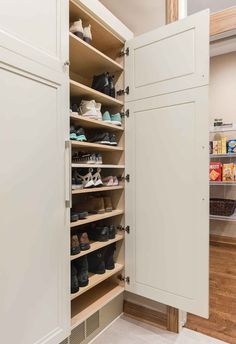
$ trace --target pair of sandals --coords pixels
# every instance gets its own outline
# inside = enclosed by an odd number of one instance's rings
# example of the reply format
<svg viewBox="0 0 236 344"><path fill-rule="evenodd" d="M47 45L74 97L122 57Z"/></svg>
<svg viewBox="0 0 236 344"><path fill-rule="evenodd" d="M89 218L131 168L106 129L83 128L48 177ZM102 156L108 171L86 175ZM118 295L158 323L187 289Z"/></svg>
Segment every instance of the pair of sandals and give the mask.
<svg viewBox="0 0 236 344"><path fill-rule="evenodd" d="M78 173L77 174L77 178L79 178L82 180L83 188L85 188L98 187L103 185L100 172L101 172L101 168L98 168L96 173L95 174L91 174L93 173L93 168L89 168L89 170L87 174L85 175L84 176Z"/></svg>

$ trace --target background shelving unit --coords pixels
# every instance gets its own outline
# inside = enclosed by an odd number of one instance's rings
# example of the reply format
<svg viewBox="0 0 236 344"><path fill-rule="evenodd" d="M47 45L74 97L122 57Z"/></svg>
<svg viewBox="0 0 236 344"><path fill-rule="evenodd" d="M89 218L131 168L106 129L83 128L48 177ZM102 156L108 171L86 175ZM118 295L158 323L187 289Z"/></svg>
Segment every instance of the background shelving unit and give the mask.
<svg viewBox="0 0 236 344"><path fill-rule="evenodd" d="M73 34L69 32L70 52L70 96L73 103L78 105L82 99L93 100L102 104L103 109L110 111L112 114L123 110L123 98L116 99L91 88L93 76L109 71L114 77L116 89L123 88L123 58L119 57L124 44L114 33L109 30L75 1L70 0L70 23L81 18L84 26L90 24L92 33L92 44L88 44ZM118 276L124 268L124 232L118 231L114 239L103 242L90 242L90 250L82 251L77 255L69 257L72 262L116 242L115 265L114 270L107 270L103 275L89 274L89 284L85 287L81 287L77 293L71 295L71 305L72 329L78 325L124 291L124 286ZM124 135L124 125L120 126L84 117L75 112L70 112L70 120L75 126L84 128L86 133L90 134L98 130L115 133L117 140L117 146L108 145L86 142L71 141L71 150L79 152L94 152L102 154L103 164L97 164L71 163L71 172L75 169L101 168L101 175L106 176L111 175L119 177L119 181L123 179L125 166L124 161L125 148ZM124 227L124 182L120 182L118 186L72 190L72 206L91 195L103 194L111 197L114 211L101 214L90 215L85 219L70 223L72 233L85 229L86 225L95 226L99 220L104 224L113 224L117 227Z"/></svg>

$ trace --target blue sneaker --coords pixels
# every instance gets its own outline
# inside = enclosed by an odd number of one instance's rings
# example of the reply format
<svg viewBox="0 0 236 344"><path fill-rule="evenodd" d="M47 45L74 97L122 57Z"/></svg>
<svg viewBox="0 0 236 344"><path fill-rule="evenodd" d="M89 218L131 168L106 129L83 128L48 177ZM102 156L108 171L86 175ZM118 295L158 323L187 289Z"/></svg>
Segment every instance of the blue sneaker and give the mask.
<svg viewBox="0 0 236 344"><path fill-rule="evenodd" d="M70 139L72 140L76 140L77 139L76 130L74 126L72 124L70 127Z"/></svg>
<svg viewBox="0 0 236 344"><path fill-rule="evenodd" d="M76 140L81 142L86 141L87 141L87 139L85 135L84 129L82 128L80 128L76 130Z"/></svg>
<svg viewBox="0 0 236 344"><path fill-rule="evenodd" d="M110 116L111 118L111 123L115 125L121 126L122 122L121 121L121 117L120 113L117 113Z"/></svg>
<svg viewBox="0 0 236 344"><path fill-rule="evenodd" d="M104 122L111 123L111 117L109 111L105 111L102 116L102 119Z"/></svg>

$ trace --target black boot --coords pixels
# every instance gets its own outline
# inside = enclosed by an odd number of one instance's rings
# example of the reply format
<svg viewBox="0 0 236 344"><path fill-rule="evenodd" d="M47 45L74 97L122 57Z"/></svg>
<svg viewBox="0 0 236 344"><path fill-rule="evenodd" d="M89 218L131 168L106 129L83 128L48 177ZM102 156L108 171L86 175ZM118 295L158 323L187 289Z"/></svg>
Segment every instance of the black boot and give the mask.
<svg viewBox="0 0 236 344"><path fill-rule="evenodd" d="M109 239L114 239L116 234L116 229L115 225L110 225L109 228Z"/></svg>
<svg viewBox="0 0 236 344"><path fill-rule="evenodd" d="M89 281L88 278L88 265L87 256L82 256L82 257L76 260L74 264L75 264L77 270L77 274L78 278L79 287L83 287L87 286Z"/></svg>
<svg viewBox="0 0 236 344"><path fill-rule="evenodd" d="M91 228L88 234L89 235L89 239L94 240L92 241L97 241L104 242L109 240L109 227L104 226L100 226L102 227Z"/></svg>
<svg viewBox="0 0 236 344"><path fill-rule="evenodd" d="M80 253L80 244L79 239L77 235L78 234L74 234L72 235L71 236L71 255L76 255Z"/></svg>
<svg viewBox="0 0 236 344"><path fill-rule="evenodd" d="M109 73L102 73L104 74L96 75L93 77L92 88L98 91L108 95L110 94L109 79Z"/></svg>
<svg viewBox="0 0 236 344"><path fill-rule="evenodd" d="M107 270L111 270L115 268L114 258L113 258L115 250L116 250L116 244L114 244L116 243L112 244L106 247L104 259L105 261L105 267Z"/></svg>
<svg viewBox="0 0 236 344"><path fill-rule="evenodd" d="M71 293L73 294L78 292L79 290L79 284L77 274L77 270L72 262L71 267Z"/></svg>
<svg viewBox="0 0 236 344"><path fill-rule="evenodd" d="M90 272L97 274L104 274L105 272L104 254L104 249L100 249L88 255L88 259L89 271Z"/></svg>
<svg viewBox="0 0 236 344"><path fill-rule="evenodd" d="M108 77L109 87L109 95L114 98L115 98L115 95L116 91L115 93L114 80L114 76L110 76Z"/></svg>

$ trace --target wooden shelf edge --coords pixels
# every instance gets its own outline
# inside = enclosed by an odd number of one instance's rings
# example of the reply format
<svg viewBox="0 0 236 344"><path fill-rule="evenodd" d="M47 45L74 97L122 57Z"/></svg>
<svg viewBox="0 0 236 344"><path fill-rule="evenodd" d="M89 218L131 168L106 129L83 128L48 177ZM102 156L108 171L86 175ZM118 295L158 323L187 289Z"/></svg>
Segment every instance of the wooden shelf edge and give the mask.
<svg viewBox="0 0 236 344"><path fill-rule="evenodd" d="M87 307L83 309L78 311L78 313L71 317L71 329L73 329L88 318L94 313L106 305L118 296L123 293L125 289L123 286L113 283L109 283L108 287L102 292L104 293L99 293L98 297Z"/></svg>
<svg viewBox="0 0 236 344"><path fill-rule="evenodd" d="M120 241L124 239L124 235L120 234L116 234L116 235L115 239L111 239L105 242L92 242L90 245L90 249L88 250L82 251L78 254L73 256L71 256L70 260L72 261L77 259L81 257L97 250L103 248L112 244L113 243Z"/></svg>
<svg viewBox="0 0 236 344"><path fill-rule="evenodd" d="M125 265L116 263L115 266L116 267L112 270L106 270L106 272L105 273L101 275L93 274L93 275L89 277L89 284L85 287L81 287L78 293L72 294L71 296L71 300L73 300L75 299L86 292L114 275L119 272L125 267L123 266Z"/></svg>
<svg viewBox="0 0 236 344"><path fill-rule="evenodd" d="M83 194L99 192L112 191L119 190L123 190L124 188L124 186L121 186L117 185L119 186L107 187L100 187L84 189L72 190L72 195Z"/></svg>
<svg viewBox="0 0 236 344"><path fill-rule="evenodd" d="M91 127L98 128L105 128L110 129L114 131L124 131L124 127L120 126L118 126L104 122L104 121L95 120L84 117L79 115L75 115L71 114L70 117L72 119L78 122L83 123L81 126L86 125L91 125ZM90 129L90 126L89 127Z"/></svg>
<svg viewBox="0 0 236 344"><path fill-rule="evenodd" d="M236 246L236 238L234 237L224 236L212 234L210 236L210 242L212 245L229 246Z"/></svg>
<svg viewBox="0 0 236 344"><path fill-rule="evenodd" d="M95 54L99 56L102 59L111 65L115 66L114 67L114 71L118 71L122 72L124 69L120 64L103 53L91 45L87 43L73 34L74 33L69 32L69 37L79 43L77 44L79 45L83 45L91 54ZM104 67L105 69L105 66Z"/></svg>
<svg viewBox="0 0 236 344"><path fill-rule="evenodd" d="M125 104L121 101L120 101L117 99L104 94L92 88L82 84L71 79L70 80L70 85L74 86L85 91L89 95L90 95L95 98L98 97L104 101L107 101L114 105L118 105L122 106Z"/></svg>
<svg viewBox="0 0 236 344"><path fill-rule="evenodd" d="M108 212L103 214L90 215L86 218L88 219L79 220L75 222L71 222L70 226L71 228L79 226L101 220L112 217L124 214L124 211L122 210L113 210L112 212Z"/></svg>
<svg viewBox="0 0 236 344"><path fill-rule="evenodd" d="M71 140L70 140L72 147L78 147L90 149L96 149L102 151L109 151L120 152L124 151L123 147L116 146L112 146L101 144L92 143L88 142L82 142Z"/></svg>
<svg viewBox="0 0 236 344"><path fill-rule="evenodd" d="M117 165L101 164L82 164L72 163L71 166L73 168L99 168L103 169L101 168L117 169L124 169L125 167L125 165Z"/></svg>

